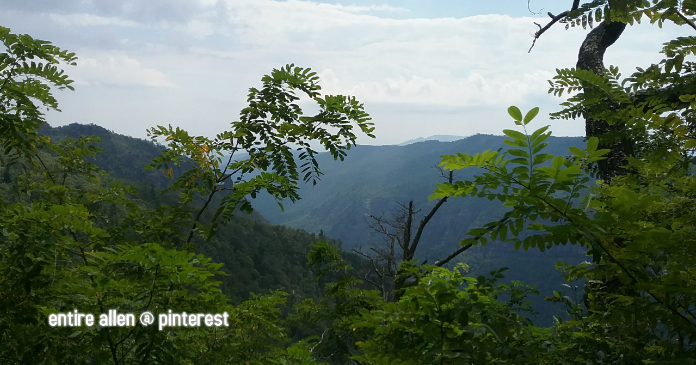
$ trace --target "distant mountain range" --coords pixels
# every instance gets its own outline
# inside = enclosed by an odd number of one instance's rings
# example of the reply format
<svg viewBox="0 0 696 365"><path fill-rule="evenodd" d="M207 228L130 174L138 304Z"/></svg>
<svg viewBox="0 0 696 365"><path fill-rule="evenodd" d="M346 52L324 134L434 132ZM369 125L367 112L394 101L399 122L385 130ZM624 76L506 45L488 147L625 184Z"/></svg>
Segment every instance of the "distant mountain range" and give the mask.
<svg viewBox="0 0 696 365"><path fill-rule="evenodd" d="M489 149L507 148L501 136L479 134L451 142L427 141L401 146L392 145L382 146L359 145L351 149L344 161L335 161L326 153L318 154L318 162L324 174L316 186L301 184L300 191L301 200L295 203L284 202L285 212L281 211L275 202L263 195L251 202L255 208L272 223L283 224L316 232L323 230L328 236L341 239L347 248L368 244L380 236L359 228L365 226L364 218L371 215L388 216L399 204L413 200L422 211L427 211L435 202L427 200L436 187L436 183L444 181L442 173L437 167L443 155L460 152L474 154ZM428 248L422 253L431 260L457 243L469 228L488 221L504 211L501 203L484 200L466 198L453 200L445 204L432 223L434 232L428 233ZM583 137L550 137L547 152L557 154L568 154L568 146L583 146ZM459 180L471 178L478 172L474 168L456 171L454 178Z"/></svg>
<svg viewBox="0 0 696 365"><path fill-rule="evenodd" d="M334 161L329 154L320 154L318 160L324 175L317 185L303 184L300 189L301 200L295 203L284 202L284 213L273 200L263 196L252 201L253 206L270 222L315 232L323 231L327 236L342 240L344 249L349 251L361 247L364 252L384 241L384 236L369 228L370 216L390 218L400 209L399 204L407 204L411 199L420 211L416 223L431 209L435 202L427 200L436 187L436 183L445 181L438 167L442 155L460 152L474 154L489 149L505 148L504 137L480 134L449 142L430 140L399 146L357 146L351 149L344 161ZM559 246L545 252L534 249L527 252L513 250L510 244L490 243L485 247L475 247L462 254L460 260L470 265L474 275L485 274L500 267L509 267L506 277L537 285L543 296L551 295L553 290L563 290L564 281L555 268L555 262L579 263L587 259L583 249L575 246ZM501 202L470 198L461 198L448 201L432 219L422 237L418 258L433 263L457 249L460 241L468 230L499 218L506 211ZM568 146L584 146L583 137L549 137L548 153L568 155ZM474 168L456 171L454 178L460 180L472 178L478 172ZM534 303L544 314L559 310L538 297Z"/></svg>
<svg viewBox="0 0 696 365"><path fill-rule="evenodd" d="M427 141L451 142L466 138L466 137L462 136L448 135L435 135L425 138L421 137L404 142L396 145L403 146L415 143Z"/></svg>
<svg viewBox="0 0 696 365"><path fill-rule="evenodd" d="M385 237L370 228L371 215L391 220L401 206L412 200L419 211L416 223L431 209L435 202L427 200L439 182L445 181L438 167L440 156L460 152L472 154L489 149L505 148L504 137L478 134L470 137L448 136L435 136L388 146L357 146L351 149L343 162L334 160L326 153L318 154L318 160L324 175L317 185L301 184L299 193L302 199L296 203L284 202L285 212L281 211L276 202L263 194L251 201L256 211L251 220L238 220L222 231L215 244L203 248L203 252L224 263L226 269L237 281L224 281L225 290L237 301L244 298L251 291L258 292L273 288L299 291L306 295L316 295L318 288L305 264L304 256L315 233L323 232L327 237L341 240L343 250L350 252L359 248L366 250L380 245ZM555 268L555 261L578 263L587 259L583 249L575 246L559 246L547 251L514 251L510 245L493 242L484 247L474 247L460 256L459 261L469 264L474 276L502 267L510 267L505 277L536 285L543 296L533 298L534 307L544 315L536 321L542 325L550 324L551 314L561 314L561 309L541 299L553 290L563 290L564 281ZM98 126L73 124L65 127L42 129L43 133L53 138L78 137L82 135L99 135L102 139L101 147L107 151L94 159L98 165L116 177L136 182L145 189L153 189L150 195L170 182L160 172L142 169L153 158L161 154L162 148L150 142L116 134ZM417 258L432 263L456 250L459 242L470 228L478 227L501 216L506 211L500 202L469 198L449 200L433 218L423 234ZM568 154L568 146L583 146L583 137L550 137L548 153ZM456 172L455 179L471 179L478 171L469 169ZM311 233L268 226L267 222L305 230ZM278 260L283 262L282 267L273 267ZM352 258L357 266L366 266Z"/></svg>

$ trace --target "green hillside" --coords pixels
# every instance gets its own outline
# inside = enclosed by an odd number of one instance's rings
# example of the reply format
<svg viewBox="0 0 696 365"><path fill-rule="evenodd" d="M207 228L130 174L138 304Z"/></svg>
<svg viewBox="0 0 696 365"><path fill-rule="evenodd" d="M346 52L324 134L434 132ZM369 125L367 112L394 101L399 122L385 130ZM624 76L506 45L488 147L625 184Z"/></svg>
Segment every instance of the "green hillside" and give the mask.
<svg viewBox="0 0 696 365"><path fill-rule="evenodd" d="M501 131L507 138L482 134L450 143L426 142L403 146L355 146L356 140L373 136L374 122L354 96L322 95L316 71L289 64L262 77L263 88L252 87L237 121L213 137L193 135L178 127L155 126L147 131L167 147L116 134L95 125L47 128L44 110L60 110L53 92L74 87L62 67L76 66L76 54L0 26L0 75L0 286L0 364L348 365L421 364L458 365L560 365L621 364L696 365L696 121L696 63L685 57L696 54L696 37L680 37L665 44L662 61L623 79L616 67L603 68L602 55L630 23L647 17L660 26L667 21L696 28L693 2L573 2L573 9L560 13L536 33L535 40L555 23L593 28L580 48L577 69L560 69L550 82L550 93L570 96L551 119L585 119L587 138L552 138L547 126L537 126L538 106L523 113L516 105L506 109L515 127ZM315 103L316 116L304 114L301 99ZM285 199L287 212L280 214L275 203ZM319 154L312 146L322 146L331 155ZM226 154L236 158L226 163L217 157ZM434 166L440 161L448 176Z"/></svg>
<svg viewBox="0 0 696 365"><path fill-rule="evenodd" d="M435 204L427 199L436 187L436 183L445 181L437 167L441 155L461 152L470 154L504 145L502 136L476 135L454 142L429 141L403 146L358 146L353 148L345 161L335 161L326 154L320 154L319 161L325 174L317 185L307 184L300 187L303 199L293 204L285 204L285 212L280 211L275 203L263 196L254 201L255 208L272 223L283 224L316 232L323 230L327 235L341 239L348 248L368 244L378 238L368 229L357 229L366 226L363 218L371 215L388 216L399 204L413 200L418 208L425 212ZM459 199L445 204L432 223L427 236L428 248L422 253L430 256L439 254L451 247L448 243L456 243L467 229L477 222L483 222L500 212L500 204L491 203L469 199ZM583 143L581 137L550 137L549 151L555 154L567 154L567 146L577 146ZM478 171L471 169L454 175L455 181L473 177Z"/></svg>
<svg viewBox="0 0 696 365"><path fill-rule="evenodd" d="M220 229L218 235L210 242L197 245L198 251L224 264L223 271L228 275L220 277L222 290L236 303L246 300L251 293L261 294L273 290L283 290L293 294L297 300L307 297L317 298L320 294L320 286L317 282L315 273L306 267L307 255L311 243L317 240L317 235L302 230L269 224L256 210L250 214L240 212L230 223ZM136 199L151 208L165 204L172 205L176 204L176 195L169 193L159 194L172 181L159 171L145 169L148 163L163 152L163 148L149 141L117 134L97 125L71 124L59 127L42 126L41 133L56 142L66 138L78 139L82 136L93 135L100 138L101 142L95 145L105 151L88 159L109 174L103 179L105 183L121 180L136 188ZM4 186L12 185L13 181L8 181ZM20 173L16 167L13 175Z"/></svg>
<svg viewBox="0 0 696 365"><path fill-rule="evenodd" d="M327 153L318 156L324 173L317 185L302 184L300 190L301 199L295 203L284 202L284 212L265 194L252 201L255 211L250 215L241 212L209 243L198 246L198 251L225 265L224 270L229 276L221 278L223 291L236 302L246 299L250 293L262 293L275 288L296 294L297 298L319 296L320 290L314 275L305 265L308 248L320 232L341 241L344 252L350 254L356 249L366 251L381 244L385 237L370 228L371 215L390 219L398 210L400 204L413 200L419 212L418 220L435 205L428 198L438 182L444 181L440 171L436 167L442 155L456 152L473 153L502 144L503 136L477 135L453 142L428 141L404 146L355 146L344 161L335 161ZM60 127L43 127L41 133L57 140L68 137L76 139L83 135L94 135L101 138L99 145L105 151L92 158L94 163L115 178L124 180L137 187L139 198L153 207L159 204L175 204L175 195L156 193L171 182L159 171L145 169L148 163L160 154L163 148L149 141L117 134L97 125L72 124ZM507 279L535 283L542 296L531 298L539 314L537 321L546 324L551 320L551 314L561 314L562 307L541 300L555 290L561 290L564 280L555 268L555 261L577 263L586 260L584 250L576 246L559 246L545 253L534 250L520 252L507 245L496 243L469 249L454 261L468 263L474 275L483 274L501 267L509 267ZM474 198L452 200L443 205L424 231L416 258L432 263L456 250L466 231L501 216L505 211L500 202ZM571 145L581 145L582 137L551 137L549 150L560 155ZM472 169L463 174L455 175L455 179L471 178L476 172ZM354 257L358 266L367 264Z"/></svg>
<svg viewBox="0 0 696 365"><path fill-rule="evenodd" d="M285 204L285 211L281 212L273 201L263 196L253 201L254 207L270 222L314 232L323 232L342 241L344 250L361 249L368 252L370 247L380 247L385 236L370 228L371 215L391 219L400 206L412 200L419 211L417 222L436 204L428 199L438 183L445 180L437 166L442 155L460 152L471 154L504 146L503 137L479 134L452 142L427 141L404 146L358 146L352 149L344 161L335 161L326 154L320 155L319 160L325 174L317 185L306 184L301 187L300 194L303 199L293 204ZM535 284L542 294L533 300L539 313L541 322L546 323L552 320L550 314L560 314L560 307L542 300L543 296L551 295L554 290L562 290L565 281L555 267L557 261L575 264L587 260L584 249L572 245L555 247L548 252L514 250L510 245L491 243L484 247L475 246L459 256L459 261L467 263L475 276L502 267L509 267L506 278ZM447 256L459 247L458 243L468 230L499 218L506 211L501 202L476 198L461 198L447 201L425 228L416 258L432 263ZM569 146L583 146L583 137L549 137L549 153L565 155ZM467 180L481 171L468 169L454 175L455 180Z"/></svg>

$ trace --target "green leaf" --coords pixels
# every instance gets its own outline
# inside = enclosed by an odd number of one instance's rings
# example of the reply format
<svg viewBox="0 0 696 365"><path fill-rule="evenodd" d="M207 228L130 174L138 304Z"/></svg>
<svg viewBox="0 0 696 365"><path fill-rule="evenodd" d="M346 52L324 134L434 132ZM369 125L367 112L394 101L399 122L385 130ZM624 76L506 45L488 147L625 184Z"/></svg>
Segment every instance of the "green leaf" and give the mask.
<svg viewBox="0 0 696 365"><path fill-rule="evenodd" d="M587 142L587 146L586 149L587 151L590 155L596 151L599 143L599 139L596 137L590 137Z"/></svg>
<svg viewBox="0 0 696 365"><path fill-rule="evenodd" d="M538 115L539 111L539 107L534 107L525 115L524 119L523 124L526 125L530 122Z"/></svg>
<svg viewBox="0 0 696 365"><path fill-rule="evenodd" d="M503 133L514 140L526 140L527 138L528 137L524 134L518 131L507 129L506 129L502 131L504 132Z"/></svg>
<svg viewBox="0 0 696 365"><path fill-rule="evenodd" d="M511 171L515 174L520 175L525 175L529 173L529 168L526 166L517 166Z"/></svg>
<svg viewBox="0 0 696 365"><path fill-rule="evenodd" d="M554 155L552 154L538 154L534 156L533 163L534 165L538 165L552 158L554 158Z"/></svg>
<svg viewBox="0 0 696 365"><path fill-rule="evenodd" d="M509 114L514 120L519 122L522 121L522 114L520 110L516 106L512 106L508 108L508 112Z"/></svg>
<svg viewBox="0 0 696 365"><path fill-rule="evenodd" d="M550 133L546 133L538 136L534 139L531 146L536 149L537 146L550 137Z"/></svg>
<svg viewBox="0 0 696 365"><path fill-rule="evenodd" d="M504 225L500 227L500 237L501 241L506 241L507 239L508 230L506 225Z"/></svg>
<svg viewBox="0 0 696 365"><path fill-rule="evenodd" d="M534 154L536 154L548 146L548 143L546 142L542 142L544 143L539 143L539 144L533 147L532 152ZM541 139L537 139L538 142ZM535 142L536 144L536 141Z"/></svg>
<svg viewBox="0 0 696 365"><path fill-rule="evenodd" d="M586 152L574 146L570 146L569 149L570 152L575 156L579 158L586 158L587 156Z"/></svg>
<svg viewBox="0 0 696 365"><path fill-rule="evenodd" d="M530 138L533 141L540 135L546 131L550 126L548 125L541 128L540 128L533 132Z"/></svg>
<svg viewBox="0 0 696 365"><path fill-rule="evenodd" d="M510 155L519 157L528 158L530 157L527 151L526 151L519 149L512 149L508 150L508 152Z"/></svg>
<svg viewBox="0 0 696 365"><path fill-rule="evenodd" d="M561 156L555 156L552 161L552 165L555 170L559 170L562 168L564 160L566 160Z"/></svg>
<svg viewBox="0 0 696 365"><path fill-rule="evenodd" d="M503 141L506 145L514 147L524 147L524 148L528 147L528 145L527 141L519 139L512 140L506 139Z"/></svg>

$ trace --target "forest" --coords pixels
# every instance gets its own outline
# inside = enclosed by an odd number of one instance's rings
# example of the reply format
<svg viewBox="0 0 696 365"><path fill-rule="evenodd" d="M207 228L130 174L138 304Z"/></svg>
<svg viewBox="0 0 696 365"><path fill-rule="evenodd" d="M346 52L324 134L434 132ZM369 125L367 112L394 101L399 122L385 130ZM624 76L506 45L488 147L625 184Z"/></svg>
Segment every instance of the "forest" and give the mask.
<svg viewBox="0 0 696 365"><path fill-rule="evenodd" d="M307 186L319 186L336 174L348 191L356 185L339 174L367 170L349 159L373 165L356 141L359 136L374 137L375 124L358 96L323 95L317 72L290 63L261 77L261 87L252 87L237 120L213 137L194 135L176 126L154 126L148 129L149 142L121 136L96 125L49 126L44 110L59 110L58 94L74 88L69 70L77 66L77 55L50 42L0 27L0 142L0 364L264 364L328 365L339 364L479 364L695 364L696 356L696 64L691 57L696 55L696 1L574 0L569 10L554 15L533 35L536 44L551 27L582 27L588 31L575 68L557 69L547 91L560 98L560 110L549 113L551 119L585 122L586 138L560 139L539 123L541 109L509 106L510 127L499 136L479 136L437 156L441 175L430 183L433 170L408 170L427 190L383 183L363 186L351 197L324 204L338 190L308 196ZM615 66L604 67L603 56L628 26L647 20L656 30L667 22L680 26L684 35L663 44L659 63L642 66L625 78ZM348 202L366 189L406 190L413 201L400 203L395 217L368 216L372 231L384 239L384 245L371 251L355 249L368 233L345 236L350 230L340 225L364 213ZM505 247L508 261L528 266L527 282L507 279L509 268L464 255L488 247ZM547 270L527 259L530 251L537 257L561 257L553 269L568 285L549 289ZM200 315L199 325L162 326L167 311ZM270 223L294 212L310 231L332 222L332 229L315 233ZM56 325L56 314L93 313L96 324ZM116 312L134 314L135 325L118 326L97 320ZM471 202L467 224L454 227L463 217L452 218L449 206L461 201ZM459 244L433 248L426 245L429 235L454 238ZM421 143L413 148L414 157L433 152L434 143ZM308 219L306 212L317 209L329 223ZM315 114L305 115L299 100L311 100ZM553 314L537 299L541 289L543 301L563 310ZM161 323L144 321L146 312ZM579 252L585 259L571 262Z"/></svg>

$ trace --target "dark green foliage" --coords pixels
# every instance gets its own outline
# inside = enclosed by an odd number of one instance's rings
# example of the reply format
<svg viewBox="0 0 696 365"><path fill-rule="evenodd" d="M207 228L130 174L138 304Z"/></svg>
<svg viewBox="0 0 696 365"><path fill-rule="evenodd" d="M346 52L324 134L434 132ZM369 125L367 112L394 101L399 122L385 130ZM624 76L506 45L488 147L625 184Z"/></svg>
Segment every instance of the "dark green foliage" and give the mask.
<svg viewBox="0 0 696 365"><path fill-rule="evenodd" d="M193 239L196 234L207 240L213 235L219 224L225 224L238 209L248 212L253 211L247 197L256 198L264 189L283 208L281 201L285 199L298 200L298 181L315 181L321 174L311 142L319 143L336 159L343 159L347 150L354 146L357 136L353 131L355 127L372 138L373 125L363 107L354 97L325 95L321 96L316 73L293 65L289 65L261 78L265 86L260 90L251 87L248 99L249 106L241 111L239 121L231 123L231 130L219 134L213 139L201 136L192 136L180 128L164 127L151 128L148 132L153 141L163 138L168 147L164 153L152 161L148 168L162 169L169 178L174 176L173 168L193 160L193 164L166 189L180 192L180 205L188 209L195 197L203 198L204 204L195 215L185 246L189 250L193 245ZM295 91L300 91L318 104L319 112L314 116L304 116ZM216 197L222 196L207 227L200 226L201 215ZM298 151L300 155L293 155L292 150Z"/></svg>
<svg viewBox="0 0 696 365"><path fill-rule="evenodd" d="M247 299L250 293L264 293L270 290L281 290L288 293L290 301L300 301L307 297L318 298L321 292L314 273L306 265L306 258L309 251L310 244L316 240L316 236L302 231L281 226L273 226L240 216L232 219L226 226L221 228L217 236L208 244L202 245L199 251L223 263L226 276L220 278L222 291L229 295L234 304Z"/></svg>
<svg viewBox="0 0 696 365"><path fill-rule="evenodd" d="M551 87L559 90L582 85L583 96L571 99L557 116L580 115L626 126L617 132L638 141L637 154L626 159L625 174L593 184L590 167L607 156L605 134L559 153L551 149L548 127L526 130L539 111L536 107L525 114L513 106L507 111L521 130L504 130L506 149L444 155L440 164L446 169L473 171L438 186L431 198L472 197L500 202L500 207L467 228L460 245L485 245L489 242L542 253L569 244L588 250L593 262L559 265L568 280L579 279L586 283L582 298L557 291L546 299L567 306L567 315L548 328L535 327L525 314L533 310L525 298L536 291L518 282L496 285L505 269L492 270L488 276L466 277L468 266L460 264L452 270L406 261L397 268L405 289L395 301L387 303L378 291L366 289L354 258L345 257L323 234L307 253L308 263L322 280L323 296L316 288L305 270L293 271L306 249L305 240L314 236L287 228L271 227L240 214L263 189L275 198L298 199L299 168L305 169L302 181L315 180L322 172L309 141L316 140L340 160L355 142L354 125L369 135L372 127L358 102L342 96L318 97L315 75L307 69L284 67L263 78L263 90L252 89L240 122L214 139L191 136L179 129L157 127L152 135L165 137L170 144L151 165L175 180L157 202L150 196L155 189L138 191L101 172L93 162L99 151L99 137L77 136L52 139L36 134L42 119L26 101L30 94L56 107L44 90L57 80L47 79L26 90L13 79L7 82L17 87L4 90L5 107L19 105L30 114L3 116L3 128L15 129L24 118L26 133L4 134L5 156L18 163L3 167L0 201L0 359L3 364L316 364L320 363L351 364L694 364L696 345L696 255L696 186L693 163L692 68L681 68L683 79L671 74L685 65L691 41L682 39L666 44L664 67L639 72L626 81L636 92L618 86L618 70L611 70L601 77L573 70L561 71ZM127 327L49 327L48 314L75 310L100 314L112 309L124 312L226 312L230 326L159 329L138 324ZM693 14L694 2L615 0L602 10L602 18L630 22L634 14L646 14L656 23L666 19L696 27L684 14ZM21 51L29 58L73 57L40 41L3 31L7 60ZM316 117L302 117L293 89L313 97L322 110ZM582 19L606 4L595 0L574 10L565 20ZM244 148L250 154L222 165L221 155ZM233 267L225 277L222 264L193 251L195 246ZM298 289L297 294L274 291L261 296L237 290ZM300 156L291 154L291 143L300 143ZM26 66L23 72L39 72L46 67ZM180 165L180 175L169 165ZM232 292L233 301L220 288ZM325 128L339 129L334 136Z"/></svg>
<svg viewBox="0 0 696 365"><path fill-rule="evenodd" d="M675 164L666 155L662 161L631 159L632 174L614 179L611 184L588 186L589 179L580 174L609 151L597 149L598 141L595 137L588 139L587 149L570 148L573 159L543 153L546 126L530 134L525 127L531 119L512 107L509 111L517 124L523 127L524 133L508 130L506 144L516 147L505 154L490 150L474 155L460 154L442 157L446 169L484 168L488 171L471 180L442 184L431 198L446 196L494 196L512 209L500 219L468 232L468 236L460 244L486 244L487 238L508 241L517 248L547 250L559 245L574 244L587 247L594 262L577 265L562 265L569 280L581 278L589 281L583 305L556 292L550 300L570 305L571 320L566 322L560 319L556 327L559 353L550 353L555 362L573 353L578 364L594 361L608 363L642 361L664 363L685 363L689 358L696 332L696 321L693 316L693 229L693 173L686 161ZM552 166L537 166L543 160L552 160ZM522 238L522 231L540 232ZM580 204L575 197L586 196L585 202ZM683 138L678 133L671 138ZM562 363L570 363L571 359L564 359Z"/></svg>
<svg viewBox="0 0 696 365"><path fill-rule="evenodd" d="M98 147L105 151L93 157L87 157L86 161L93 163L106 172L120 179L139 184L150 183L155 190L160 190L168 186L171 182L162 172L144 169L152 160L163 152L164 148L153 143L114 133L102 127L93 124L83 125L74 123L66 126L56 127L45 125L40 129L40 134L47 136L54 140L60 140L67 138L78 139L82 136L92 136L99 137ZM175 176L179 176L183 169L175 170Z"/></svg>
<svg viewBox="0 0 696 365"><path fill-rule="evenodd" d="M222 291L231 298L233 303L239 303L248 298L251 293L262 293L276 289L291 293L290 301L298 301L308 297L317 299L321 291L314 274L306 265L306 257L310 246L318 237L300 230L270 225L256 211L250 214L239 212L218 233L209 243L200 245L197 251L223 264L225 275L219 276ZM151 170L145 170L150 158L157 156L164 149L146 141L115 134L101 127L74 124L56 128L44 127L41 134L49 136L54 143L71 138L77 138L83 133L92 133L99 138L99 142L91 141L86 144L105 150L95 156L86 156L84 161L93 161L94 165L119 178L126 180L138 190L132 197L137 202L153 209L165 204L173 205L177 202L174 194L164 194L148 182L152 181L163 187L171 181L162 174ZM164 232L154 240L174 242L175 238L169 232ZM114 206L103 204L100 209L114 219ZM46 161L50 165L53 161L47 156ZM141 156L131 160L127 156ZM142 171L143 175L135 174L136 170ZM112 180L108 175L101 179ZM125 211L120 217L126 219ZM209 214L202 219L209 219Z"/></svg>
<svg viewBox="0 0 696 365"><path fill-rule="evenodd" d="M58 104L51 91L51 87L58 89L72 89L71 81L59 67L61 63L75 65L75 55L59 48L46 41L37 40L26 34L12 34L9 28L0 27L0 37L4 50L0 55L0 139L4 154L12 160L20 156L33 154L38 130L45 121L39 108L44 107L58 111Z"/></svg>
<svg viewBox="0 0 696 365"><path fill-rule="evenodd" d="M518 311L518 304L524 305L524 298L529 291L517 283L510 285L494 285L497 279L502 279L501 270L491 272L491 278L477 278L465 277L463 267L456 267L453 271L429 266L425 266L417 269L419 285L408 288L402 298L396 303L388 303L378 310L363 310L355 328L367 328L375 332L370 339L358 343L365 355L354 357L367 363L432 364L498 364L504 361L527 362L536 349L518 348L514 343L534 328ZM508 296L509 301L498 301L498 296Z"/></svg>
<svg viewBox="0 0 696 365"><path fill-rule="evenodd" d="M92 136L60 136L53 141L47 136L37 136L41 115L20 115L18 120L3 118L3 128L19 128L10 122L22 122L26 132L3 134L7 152L16 154L18 163L11 167L5 166L3 184L15 189L2 188L0 221L0 359L7 364L52 364L75 363L151 364L155 363L208 364L270 363L314 364L306 346L300 342L288 347L288 330L279 323L281 308L286 305L286 295L280 292L261 297L254 296L236 307L229 304L230 300L220 289L221 264L179 248L192 243L193 234L199 226L217 217L204 214L218 188L205 179L221 170L208 171L212 165L184 141L189 159L181 159L169 149L160 150L164 157L155 158L155 165L173 160L185 168L168 190L179 191L181 200L171 205L162 205L143 194L106 175L94 163L101 138ZM48 315L57 312L77 310L98 316L110 310L138 314L146 310L154 312L225 313L229 314L229 328L199 327L183 331L139 325L111 328L102 326L48 327ZM285 268L295 272L306 272L298 262L306 252L308 234L279 228L271 239L283 242L286 236L294 236L287 250L279 254L300 251L274 263L248 264L244 272L253 272L253 265L261 269L260 288L281 287L291 280L279 278ZM346 147L355 139L349 128L350 121L357 118L363 130L369 129L368 117L354 99L348 100L349 107L342 106L340 96L326 107L333 112L315 121L343 124ZM37 47L48 43L22 36L16 37L3 30L9 53L3 54L6 59L21 51L24 58L40 57L52 59L48 52L58 53L58 49ZM31 96L50 104L52 97L13 84L11 69L6 83L10 106L32 109L24 100ZM291 191L293 179L280 182L276 171L265 181L249 180L247 189L231 189L238 200L275 182ZM307 143L316 138L341 151L345 146L329 134L309 136ZM253 254L255 260L272 260L273 256L246 250L240 243L238 255ZM207 193L208 200L202 207L191 203L192 198ZM278 141L278 151L265 156L270 159L280 158L286 142ZM303 89L309 81L290 78L292 85ZM286 118L285 110L272 110L270 118ZM292 283L303 289L313 286L310 281ZM232 219L235 207L233 203L224 221ZM285 78L285 71L274 71L275 78ZM28 48L8 45L17 40ZM269 96L287 91L278 89L269 91ZM71 81L61 75L60 80L67 86ZM37 80L39 90L49 87ZM228 209L224 196L218 203ZM174 177L173 169L167 169L168 178ZM178 133L173 138L185 139L185 134ZM208 147L202 144L203 155L208 153ZM48 73L43 79L53 82Z"/></svg>

